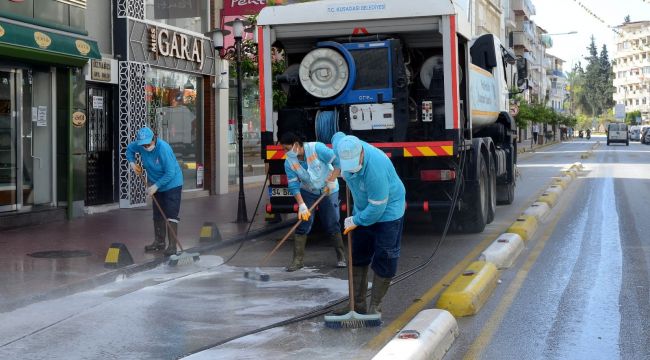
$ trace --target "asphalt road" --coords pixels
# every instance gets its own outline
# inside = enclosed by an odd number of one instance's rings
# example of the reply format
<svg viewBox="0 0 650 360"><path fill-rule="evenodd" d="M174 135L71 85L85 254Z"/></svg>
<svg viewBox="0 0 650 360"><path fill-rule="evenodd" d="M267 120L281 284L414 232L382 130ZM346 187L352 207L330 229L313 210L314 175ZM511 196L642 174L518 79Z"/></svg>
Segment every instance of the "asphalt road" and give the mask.
<svg viewBox="0 0 650 360"><path fill-rule="evenodd" d="M326 241L314 236L307 245L306 269L290 274L281 269L291 261L290 241L262 268L272 276L269 283L243 278L246 268L253 269L283 234L249 240L238 250L232 246L205 257L197 264L177 269L160 267L88 292L34 305L3 315L5 321L0 326L0 358L20 354L23 359L116 358L160 359L174 358L209 359L337 359L370 358L415 314L434 305L439 293L537 198L562 168L578 160L601 137L557 145L519 157L520 177L513 205L498 207L495 220L483 233L471 235L450 234L434 253L440 239L423 216L411 216L406 223L398 274L421 264L433 256L429 264L413 276L391 287L384 303L383 327L351 330L333 330L324 328L322 316L260 332L254 330L280 322L342 298L347 292L346 269L335 269L335 253ZM590 171L573 183L513 268L500 272L501 283L480 314L459 320L460 334L446 359L475 358L497 359L522 358L641 358L648 352L648 260L644 247L649 229L643 214L648 197L650 169L645 163L650 148L633 142L629 148L600 145L592 157L583 161Z"/></svg>
<svg viewBox="0 0 650 360"><path fill-rule="evenodd" d="M517 266L501 273L502 282L486 307L477 316L459 320L461 335L447 355L447 359L650 359L650 295L648 251L650 228L645 216L650 196L650 147L634 142L628 147L621 145L606 146L604 137L595 137L591 140L602 142L588 159L582 160L588 171L571 186L519 260ZM589 144L572 143L559 146L545 152L539 152L534 158L550 156L557 158L568 156L574 151L584 151Z"/></svg>

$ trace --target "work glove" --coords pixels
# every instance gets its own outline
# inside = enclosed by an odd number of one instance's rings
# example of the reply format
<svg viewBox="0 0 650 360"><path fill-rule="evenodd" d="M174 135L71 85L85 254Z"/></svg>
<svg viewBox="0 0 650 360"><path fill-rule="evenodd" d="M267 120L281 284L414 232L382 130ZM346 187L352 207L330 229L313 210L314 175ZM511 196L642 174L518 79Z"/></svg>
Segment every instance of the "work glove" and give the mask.
<svg viewBox="0 0 650 360"><path fill-rule="evenodd" d="M327 181L327 185L326 188L328 189L328 193L333 193L336 189L337 184L337 180L333 180L335 181Z"/></svg>
<svg viewBox="0 0 650 360"><path fill-rule="evenodd" d="M140 165L133 162L131 162L130 165L134 172L138 175L142 175L143 171L142 167Z"/></svg>
<svg viewBox="0 0 650 360"><path fill-rule="evenodd" d="M153 196L157 191L158 190L158 186L154 184L147 189L147 193L149 196Z"/></svg>
<svg viewBox="0 0 650 360"><path fill-rule="evenodd" d="M311 215L311 214L305 203L301 203L299 206L299 211L298 216L300 220L304 221L308 221Z"/></svg>
<svg viewBox="0 0 650 360"><path fill-rule="evenodd" d="M346 235L350 232L357 228L357 226L354 222L353 220L353 216L351 216L344 219L344 230L343 234Z"/></svg>

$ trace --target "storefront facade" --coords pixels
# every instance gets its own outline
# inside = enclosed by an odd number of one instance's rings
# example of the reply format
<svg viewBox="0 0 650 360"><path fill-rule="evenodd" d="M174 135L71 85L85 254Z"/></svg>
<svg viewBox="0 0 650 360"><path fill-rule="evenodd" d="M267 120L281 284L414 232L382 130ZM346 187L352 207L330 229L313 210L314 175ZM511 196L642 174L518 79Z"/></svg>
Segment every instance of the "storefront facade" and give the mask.
<svg viewBox="0 0 650 360"><path fill-rule="evenodd" d="M53 0L26 0L20 2L0 1L0 215L29 215L37 210L67 212L68 218L82 213L85 195L84 177L86 165L85 127L87 114L86 89L83 67L91 59L101 58L96 42L87 36L85 28L85 1L68 2ZM0 228L8 223L0 221Z"/></svg>
<svg viewBox="0 0 650 360"><path fill-rule="evenodd" d="M168 142L173 148L184 175L183 193L209 193L213 185L212 180L214 149L214 102L213 77L215 65L215 52L209 38L204 35L210 27L209 0L117 0L114 26L116 55L119 59L119 94L118 107L119 139L119 195L121 207L139 206L145 203L145 186L129 168L125 155L126 146L133 140L138 129L146 125L152 128L158 137Z"/></svg>

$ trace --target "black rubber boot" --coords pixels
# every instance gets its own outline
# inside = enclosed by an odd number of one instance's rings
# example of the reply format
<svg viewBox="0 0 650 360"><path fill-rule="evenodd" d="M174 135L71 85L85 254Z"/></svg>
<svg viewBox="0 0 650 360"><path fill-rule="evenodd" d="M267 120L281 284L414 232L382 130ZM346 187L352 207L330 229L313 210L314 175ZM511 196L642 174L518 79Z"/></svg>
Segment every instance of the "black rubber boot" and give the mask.
<svg viewBox="0 0 650 360"><path fill-rule="evenodd" d="M164 219L158 219L154 221L154 229L155 237L153 243L145 246L145 252L159 251L165 248L165 239L167 231Z"/></svg>
<svg viewBox="0 0 650 360"><path fill-rule="evenodd" d="M286 272L292 272L302 268L304 266L303 261L304 257L304 253L307 240L307 235L303 234L294 234L294 240L293 257L292 262L290 266L286 268Z"/></svg>
<svg viewBox="0 0 650 360"><path fill-rule="evenodd" d="M168 221L170 228L173 232L172 234L172 231L168 231L168 239L169 243L167 247L164 252L164 256L169 256L173 255L177 253L177 244L176 237L174 237L178 235L178 223L173 221Z"/></svg>
<svg viewBox="0 0 650 360"><path fill-rule="evenodd" d="M373 283L371 291L371 298L369 307L368 314L381 314L381 309L382 301L389 288L392 278L384 278L379 276L375 274L373 277Z"/></svg>
<svg viewBox="0 0 650 360"><path fill-rule="evenodd" d="M355 312L361 314L365 314L367 310L366 293L367 295L368 283L367 279L368 271L368 266L353 266L353 288L355 307ZM334 313L336 315L342 315L346 314L351 311L349 302L345 307L335 310Z"/></svg>

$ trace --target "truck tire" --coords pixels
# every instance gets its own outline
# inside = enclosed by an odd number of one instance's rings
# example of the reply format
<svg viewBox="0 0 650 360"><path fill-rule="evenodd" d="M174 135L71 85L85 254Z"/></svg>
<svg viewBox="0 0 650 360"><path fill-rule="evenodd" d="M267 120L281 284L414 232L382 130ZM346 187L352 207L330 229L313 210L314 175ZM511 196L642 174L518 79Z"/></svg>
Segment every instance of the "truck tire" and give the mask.
<svg viewBox="0 0 650 360"><path fill-rule="evenodd" d="M483 231L487 223L489 208L489 181L487 164L485 160L482 156L478 156L479 163L478 184L474 184L470 185L465 188L466 192L463 198L468 206L461 212L459 217L460 223L456 223L457 227L461 231L467 233L479 233Z"/></svg>
<svg viewBox="0 0 650 360"><path fill-rule="evenodd" d="M489 155L489 172L488 174L489 184L488 188L489 192L488 197L489 201L488 203L487 224L493 223L495 216L497 201L496 173L496 165L493 157Z"/></svg>

